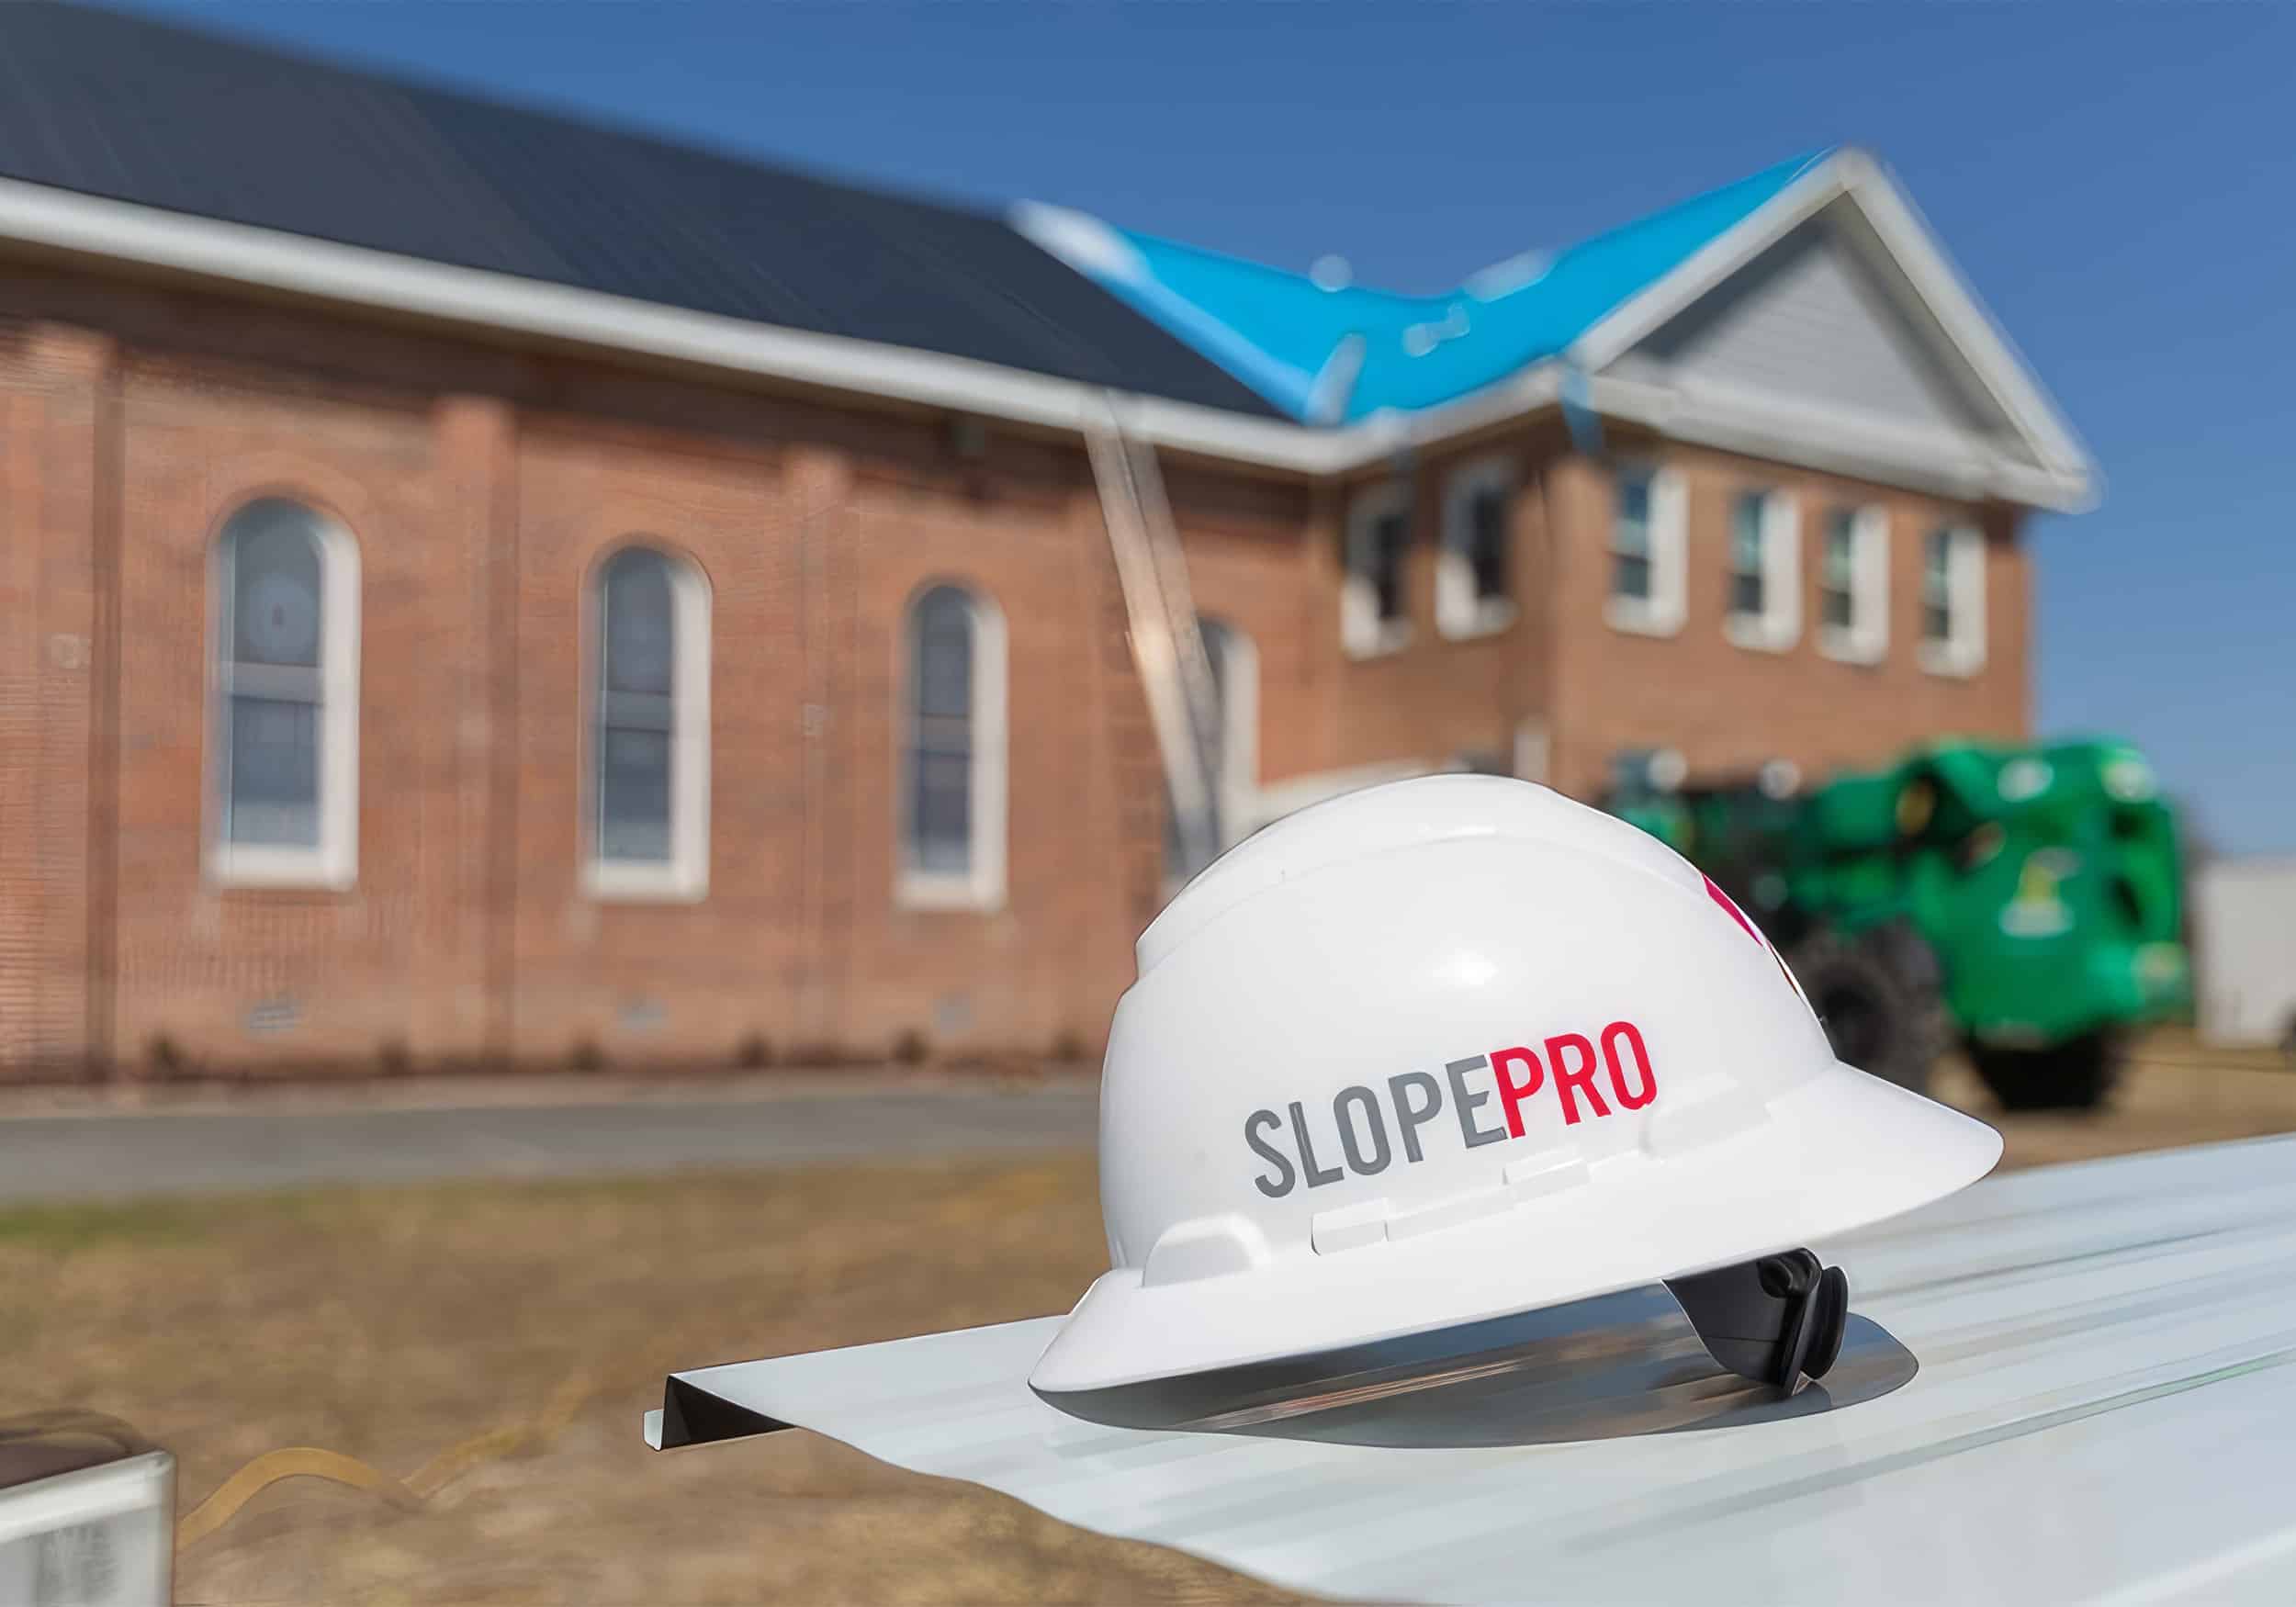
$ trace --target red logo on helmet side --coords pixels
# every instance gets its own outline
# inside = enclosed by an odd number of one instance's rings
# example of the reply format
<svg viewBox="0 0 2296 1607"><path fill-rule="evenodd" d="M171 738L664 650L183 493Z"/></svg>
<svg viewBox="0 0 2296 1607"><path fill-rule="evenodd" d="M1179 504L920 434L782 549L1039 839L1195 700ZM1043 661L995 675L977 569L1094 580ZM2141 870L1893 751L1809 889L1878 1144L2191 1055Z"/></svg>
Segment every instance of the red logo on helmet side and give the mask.
<svg viewBox="0 0 2296 1607"><path fill-rule="evenodd" d="M1709 898L1725 911L1742 930L1762 947L1773 960L1797 997L1801 996L1799 988L1782 958L1730 896L1709 877L1702 876Z"/></svg>
<svg viewBox="0 0 2296 1607"><path fill-rule="evenodd" d="M1396 1162L1421 1163L1449 1123L1424 1131L1446 1107L1446 1087L1460 1145L1467 1150L1529 1136L1524 1109L1549 1084L1564 1127L1649 1106L1658 1095L1656 1073L1643 1033L1635 1022L1620 1019L1603 1026L1593 1038L1568 1031L1545 1038L1541 1051L1516 1045L1444 1062L1443 1080L1427 1071L1406 1071L1385 1079L1385 1096L1368 1082L1341 1089L1332 1101L1329 1123L1309 1116L1303 1101L1251 1112L1244 1125L1244 1144L1271 1170L1255 1179L1255 1187L1271 1199L1289 1195L1302 1180L1309 1190L1339 1182L1348 1174L1377 1175ZM1472 1086L1468 1078L1487 1069L1496 1086ZM1495 1093L1499 1109L1484 1115Z"/></svg>

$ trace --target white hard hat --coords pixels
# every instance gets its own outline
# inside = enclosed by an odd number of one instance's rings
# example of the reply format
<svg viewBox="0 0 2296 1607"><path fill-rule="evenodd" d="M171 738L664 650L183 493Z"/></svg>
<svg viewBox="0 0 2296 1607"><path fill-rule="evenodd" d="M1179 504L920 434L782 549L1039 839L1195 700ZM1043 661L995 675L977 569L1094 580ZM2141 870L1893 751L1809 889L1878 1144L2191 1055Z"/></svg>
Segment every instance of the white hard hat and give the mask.
<svg viewBox="0 0 2296 1607"><path fill-rule="evenodd" d="M1694 868L1638 829L1528 782L1444 775L1369 789L1300 812L1240 845L1184 890L1137 942L1139 979L1119 1004L1103 1071L1099 1132L1102 1204L1112 1267L1087 1290L1036 1366L1030 1384L1048 1393L1107 1388L1417 1333L1770 1257L1762 1285L1792 1262L1774 1253L1908 1210L1981 1178L1999 1157L1999 1136L1980 1123L1839 1062L1787 967L1745 915Z"/></svg>

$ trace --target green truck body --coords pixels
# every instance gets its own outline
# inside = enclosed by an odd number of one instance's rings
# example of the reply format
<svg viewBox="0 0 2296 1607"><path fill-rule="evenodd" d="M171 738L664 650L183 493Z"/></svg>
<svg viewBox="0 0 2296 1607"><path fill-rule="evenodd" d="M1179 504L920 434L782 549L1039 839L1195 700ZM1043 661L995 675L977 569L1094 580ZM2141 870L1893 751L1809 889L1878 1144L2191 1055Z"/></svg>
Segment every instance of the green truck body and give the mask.
<svg viewBox="0 0 2296 1607"><path fill-rule="evenodd" d="M2183 929L2178 822L2142 755L2117 740L2080 740L2029 747L1961 741L1928 744L1884 770L1840 775L1807 793L1747 785L1671 792L1626 790L1611 800L1615 812L1668 841L1742 902L1792 959L1863 946L1917 993L1926 990L1998 1094L2016 1105L2093 1104L2110 1084L2118 1041L2129 1028L2187 1014L2192 995ZM1812 978L1811 995L1825 1014L1825 981Z"/></svg>

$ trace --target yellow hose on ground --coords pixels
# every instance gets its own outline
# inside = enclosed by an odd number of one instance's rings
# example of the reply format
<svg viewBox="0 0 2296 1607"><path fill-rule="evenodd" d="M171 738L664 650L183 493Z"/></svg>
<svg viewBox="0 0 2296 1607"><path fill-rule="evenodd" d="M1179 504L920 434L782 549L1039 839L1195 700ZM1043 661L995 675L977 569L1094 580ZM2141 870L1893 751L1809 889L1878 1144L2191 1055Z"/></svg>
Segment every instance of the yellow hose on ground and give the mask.
<svg viewBox="0 0 2296 1607"><path fill-rule="evenodd" d="M545 1442L569 1422L594 1389L589 1379L579 1376L561 1384L535 1417L503 1424L450 1446L401 1481L354 1457L315 1447L287 1447L265 1453L241 1467L177 1523L177 1551L190 1548L220 1529L262 1490L277 1482L298 1477L314 1478L366 1490L400 1511L420 1511L442 1489L478 1465Z"/></svg>
<svg viewBox="0 0 2296 1607"><path fill-rule="evenodd" d="M367 1490L403 1511L421 1510L425 1499L398 1480L355 1458L316 1447L287 1447L267 1452L241 1467L177 1524L176 1540L178 1551L197 1544L224 1524L261 1490L288 1478L311 1477Z"/></svg>

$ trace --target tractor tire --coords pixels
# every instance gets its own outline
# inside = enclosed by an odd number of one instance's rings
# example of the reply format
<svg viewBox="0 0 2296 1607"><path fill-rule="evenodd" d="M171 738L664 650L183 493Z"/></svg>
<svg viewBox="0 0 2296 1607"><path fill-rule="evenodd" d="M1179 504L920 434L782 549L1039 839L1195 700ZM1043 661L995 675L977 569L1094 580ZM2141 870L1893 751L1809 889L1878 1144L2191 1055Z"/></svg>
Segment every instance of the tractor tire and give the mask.
<svg viewBox="0 0 2296 1607"><path fill-rule="evenodd" d="M2123 1057L2121 1044L2108 1033L2090 1033L2044 1049L2011 1049L1971 1044L1967 1051L1975 1070L2005 1111L2094 1110L2103 1107L2119 1078Z"/></svg>
<svg viewBox="0 0 2296 1607"><path fill-rule="evenodd" d="M1927 1090L1932 1066L1951 1039L1938 967L1927 945L1909 931L1891 927L1855 938L1822 927L1795 946L1787 958L1805 995L1823 1026L1837 1059L1915 1093Z"/></svg>

